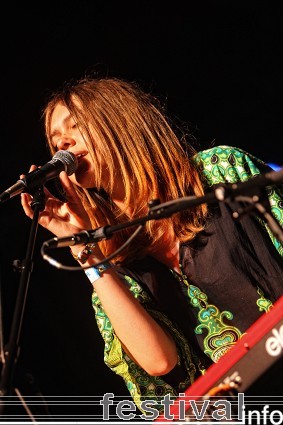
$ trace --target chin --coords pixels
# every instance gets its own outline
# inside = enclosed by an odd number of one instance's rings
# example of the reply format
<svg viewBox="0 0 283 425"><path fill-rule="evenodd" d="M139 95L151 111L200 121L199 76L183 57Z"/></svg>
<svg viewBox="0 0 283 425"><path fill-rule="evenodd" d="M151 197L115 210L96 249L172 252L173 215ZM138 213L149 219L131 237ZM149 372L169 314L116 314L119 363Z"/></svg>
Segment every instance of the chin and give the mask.
<svg viewBox="0 0 283 425"><path fill-rule="evenodd" d="M71 181L73 181L76 185L86 189L91 188L95 186L93 181L92 174L88 168L84 165L79 164L79 166L73 176L71 176Z"/></svg>
<svg viewBox="0 0 283 425"><path fill-rule="evenodd" d="M90 189L95 187L94 183L89 181L83 180L85 179L79 179L78 181L77 179L75 184L80 187L86 189Z"/></svg>
<svg viewBox="0 0 283 425"><path fill-rule="evenodd" d="M94 186L92 182L87 178L83 175L73 175L71 176L70 177L70 181L76 186L78 186L85 189L90 188Z"/></svg>

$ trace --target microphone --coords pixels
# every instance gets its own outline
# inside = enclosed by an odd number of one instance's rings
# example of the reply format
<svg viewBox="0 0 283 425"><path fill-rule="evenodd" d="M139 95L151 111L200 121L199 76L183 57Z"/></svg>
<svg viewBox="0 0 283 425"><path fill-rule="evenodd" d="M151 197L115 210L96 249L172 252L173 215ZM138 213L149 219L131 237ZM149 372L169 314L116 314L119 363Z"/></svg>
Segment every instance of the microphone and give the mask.
<svg viewBox="0 0 283 425"><path fill-rule="evenodd" d="M58 177L61 171L65 171L69 175L73 174L77 168L78 164L77 158L72 152L64 150L58 150L54 155L51 160L41 167L25 175L25 177L19 180L13 185L3 192L0 196L0 203L4 202L13 197L23 192L29 192L35 189L39 186L43 185L49 180Z"/></svg>

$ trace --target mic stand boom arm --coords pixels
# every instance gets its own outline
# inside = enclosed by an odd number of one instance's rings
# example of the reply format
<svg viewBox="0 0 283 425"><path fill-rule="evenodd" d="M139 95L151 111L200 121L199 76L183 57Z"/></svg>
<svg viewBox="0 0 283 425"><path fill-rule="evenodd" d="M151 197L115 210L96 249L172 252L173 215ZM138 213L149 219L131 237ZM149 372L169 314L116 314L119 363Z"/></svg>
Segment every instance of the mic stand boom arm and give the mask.
<svg viewBox="0 0 283 425"><path fill-rule="evenodd" d="M261 196L257 196L258 192L257 181L255 177L252 184L246 182L237 184L219 184L214 189L203 196L191 196L180 198L160 204L159 199L150 201L149 206L149 212L147 215L127 222L112 226L108 225L93 230L85 230L75 234L60 238L54 238L44 242L43 246L43 250L61 247L72 246L78 244L96 243L102 240L111 238L114 233L129 227L141 225L150 220L157 220L169 217L174 213L206 203L209 204L224 201L235 200L239 202L244 201L250 203L249 211L256 209L267 223L274 236L283 244L283 231L277 219L270 212L269 214L260 202ZM243 190L251 193L243 199L240 194ZM263 186L260 192L265 196L267 195L263 193ZM256 195L253 194L255 189Z"/></svg>
<svg viewBox="0 0 283 425"><path fill-rule="evenodd" d="M84 230L78 233L64 237L59 238L55 237L43 243L43 250L48 249L71 246L79 244L95 243L104 239L108 239L112 237L113 233L120 231L126 228L141 225L150 220L156 220L168 217L177 212L195 206L205 203L215 202L217 198L213 192L200 197L193 196L180 198L176 200L169 201L161 204L159 200L153 200L149 202L149 213L145 216L112 226L108 225L92 230Z"/></svg>

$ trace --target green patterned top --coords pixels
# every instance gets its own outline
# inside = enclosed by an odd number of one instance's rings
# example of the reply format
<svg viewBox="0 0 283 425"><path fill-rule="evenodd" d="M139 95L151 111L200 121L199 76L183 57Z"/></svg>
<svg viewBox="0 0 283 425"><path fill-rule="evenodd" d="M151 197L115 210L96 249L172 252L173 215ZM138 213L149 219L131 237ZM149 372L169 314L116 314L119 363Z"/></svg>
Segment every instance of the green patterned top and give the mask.
<svg viewBox="0 0 283 425"><path fill-rule="evenodd" d="M201 368L196 357L187 340L177 327L163 312L159 310L151 294L142 287L136 280L129 276L124 276L125 283L133 294L143 305L146 310L163 326L170 332L176 343L180 360L187 370L187 377L176 387L171 386L160 377L150 376L127 356L118 339L95 291L93 292L92 301L99 330L105 342L104 359L107 366L124 379L126 386L138 408L142 411L141 400L153 400L157 402L159 398L169 393L172 398L176 397L195 381ZM210 359L215 362L229 349L233 346L242 335L242 331L231 323L226 323L233 319L233 311L221 311L218 306L211 304L206 293L197 286L189 283L184 273L181 277L182 289L191 307L195 310L198 323L194 330L195 334L202 334L205 329L206 334L203 340L203 350ZM218 146L200 152L193 158L203 177L204 184L208 187L220 183L230 183L244 181L263 172L271 171L263 162L241 149L227 146ZM273 187L268 194L271 206L272 212L276 217L278 222L283 228L283 202L282 191ZM256 301L259 311L268 311L272 304L270 300L265 297L263 291L257 288L258 300ZM283 247L260 218L259 223L268 233L274 246L280 255L283 256ZM162 410L162 406L157 404L153 407ZM180 280L180 276L175 277Z"/></svg>

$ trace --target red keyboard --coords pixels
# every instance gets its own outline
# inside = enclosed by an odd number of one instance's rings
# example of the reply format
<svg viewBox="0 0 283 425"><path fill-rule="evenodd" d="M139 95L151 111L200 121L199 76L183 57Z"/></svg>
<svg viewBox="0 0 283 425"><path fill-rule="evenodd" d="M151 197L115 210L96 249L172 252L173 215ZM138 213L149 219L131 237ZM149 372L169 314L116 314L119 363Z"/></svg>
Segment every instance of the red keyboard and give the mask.
<svg viewBox="0 0 283 425"><path fill-rule="evenodd" d="M209 367L205 374L199 378L178 398L174 402L170 407L170 414L178 418L180 401L185 404L185 412L189 412L191 406L190 401L196 401L205 396L213 396L236 388L237 392L242 393L248 388L276 362L283 356L283 295L274 305L272 309L268 312L263 314L247 331L243 337L226 354L222 356L218 362ZM165 421L170 421L161 415L156 420L156 422Z"/></svg>

